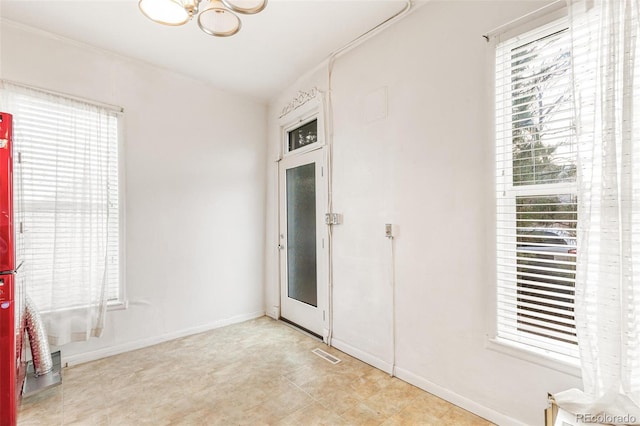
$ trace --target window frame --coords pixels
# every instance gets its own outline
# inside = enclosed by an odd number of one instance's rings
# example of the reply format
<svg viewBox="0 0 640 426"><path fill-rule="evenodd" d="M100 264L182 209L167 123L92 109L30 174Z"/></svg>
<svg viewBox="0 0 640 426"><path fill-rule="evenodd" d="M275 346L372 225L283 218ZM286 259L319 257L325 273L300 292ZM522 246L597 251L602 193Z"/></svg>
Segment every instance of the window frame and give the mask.
<svg viewBox="0 0 640 426"><path fill-rule="evenodd" d="M324 135L322 134L321 119L320 115L317 110L308 113L300 117L296 118L296 121L282 128L283 138L283 148L284 156L297 155L302 154L321 148L324 144ZM289 137L290 133L309 123L317 120L317 141L296 149L290 150L289 147Z"/></svg>
<svg viewBox="0 0 640 426"><path fill-rule="evenodd" d="M118 227L119 241L118 253L119 257L119 284L118 299L107 301L107 310L121 310L128 309L128 302L126 280L126 219L125 214L126 210L125 206L126 200L126 173L125 140L124 122L125 118L123 108L114 110L117 116L118 127L117 131L118 137L118 159L118 203L119 225Z"/></svg>
<svg viewBox="0 0 640 426"><path fill-rule="evenodd" d="M117 286L109 286L112 290L117 289L117 297L109 299L105 302L107 310L119 310L128 308L128 304L126 280L126 220L125 215L126 185L124 122L124 109L115 105L107 104L63 93L6 80L0 80L0 90L12 91L11 87L5 87L4 83L10 86L15 86L16 90L25 90L24 96L30 96L27 92L39 92L45 95L60 98L70 102L84 103L102 109L107 114L115 118L116 123L115 134L117 139L115 144L116 154L112 159L117 162L117 172L115 176L117 187L118 216L117 227L118 244L117 249L118 260L117 277ZM72 311L81 307L64 307L51 310L42 309L41 313ZM24 149L18 145L14 156L18 159L23 157ZM23 209L28 206L25 200ZM25 172L23 164L21 173ZM27 223L27 233L30 225ZM24 159L30 161L29 156Z"/></svg>
<svg viewBox="0 0 640 426"><path fill-rule="evenodd" d="M517 197L569 194L577 194L577 182L513 185L513 166L499 169L497 163L494 167L496 196L494 223L496 229L495 236L494 255L495 268L494 276L496 288L492 308L494 319L491 332L487 337L486 344L487 348L532 362L579 377L581 376L577 349L571 356L559 354L530 344L503 338L499 333L500 327L498 323L500 312L499 292L501 287L500 282L505 280L505 275L517 276L517 263L508 267L499 266L500 251L506 249L516 254L514 247L518 244L516 235L506 238L499 236L498 231L501 227L512 226L515 230L517 220L516 203ZM494 108L494 160L501 156L505 164L513 164L512 146L502 141L512 139L512 119L498 119L499 112L512 109L512 100L509 93L505 92L500 100L495 88L501 85L510 83L509 73L499 71L497 62L500 42L510 40L520 45L538 40L559 30L569 28L566 7L534 12L505 26L502 33L492 35L489 39L495 49L490 49L492 57L492 80ZM511 224L499 225L500 219L510 215ZM497 188L509 188L504 197L498 197ZM516 280L513 279L513 292L518 292Z"/></svg>
<svg viewBox="0 0 640 426"><path fill-rule="evenodd" d="M294 109L281 116L279 120L281 135L280 153L278 159L284 158L289 156L302 154L322 148L326 146L325 131L325 123L323 103L323 94L315 88L310 92L314 96ZM289 150L289 133L315 120L317 120L317 141L293 150Z"/></svg>

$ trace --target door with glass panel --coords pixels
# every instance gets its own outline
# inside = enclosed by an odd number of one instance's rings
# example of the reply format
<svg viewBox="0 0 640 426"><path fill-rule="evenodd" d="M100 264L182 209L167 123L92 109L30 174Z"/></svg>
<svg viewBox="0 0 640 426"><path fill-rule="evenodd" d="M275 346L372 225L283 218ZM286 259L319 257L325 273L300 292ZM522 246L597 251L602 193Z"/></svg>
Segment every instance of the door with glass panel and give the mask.
<svg viewBox="0 0 640 426"><path fill-rule="evenodd" d="M324 181L323 150L319 149L305 153L286 157L280 163L279 172L280 194L280 230L279 234L281 290L281 318L321 337L323 336L323 327L327 303L325 261L325 238L326 226L323 221L326 196Z"/></svg>

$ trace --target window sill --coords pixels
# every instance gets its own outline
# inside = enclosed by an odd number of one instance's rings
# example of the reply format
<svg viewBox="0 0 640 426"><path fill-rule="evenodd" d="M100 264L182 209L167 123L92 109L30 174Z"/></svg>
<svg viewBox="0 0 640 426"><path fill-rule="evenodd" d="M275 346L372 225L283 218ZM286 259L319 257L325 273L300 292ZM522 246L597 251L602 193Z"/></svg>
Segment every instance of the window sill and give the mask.
<svg viewBox="0 0 640 426"><path fill-rule="evenodd" d="M128 303L127 299L122 301L116 301L108 302L107 305L107 311L111 311L124 310L128 309Z"/></svg>
<svg viewBox="0 0 640 426"><path fill-rule="evenodd" d="M485 348L511 356L567 374L581 379L581 371L579 363L568 357L565 358L558 355L553 355L543 350L535 351L528 347L517 343L507 341L497 338L487 338Z"/></svg>

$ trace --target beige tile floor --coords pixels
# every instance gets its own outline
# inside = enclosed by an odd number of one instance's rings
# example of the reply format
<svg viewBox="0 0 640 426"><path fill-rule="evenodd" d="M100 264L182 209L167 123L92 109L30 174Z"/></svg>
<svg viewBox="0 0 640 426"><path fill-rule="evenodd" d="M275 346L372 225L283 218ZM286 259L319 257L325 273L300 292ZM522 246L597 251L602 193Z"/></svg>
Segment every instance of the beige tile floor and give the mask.
<svg viewBox="0 0 640 426"><path fill-rule="evenodd" d="M147 348L64 369L62 385L23 400L19 414L18 425L266 425L492 425L483 419L323 344L279 322L264 317L258 319L175 340ZM343 360L335 366L310 352L317 346Z"/></svg>

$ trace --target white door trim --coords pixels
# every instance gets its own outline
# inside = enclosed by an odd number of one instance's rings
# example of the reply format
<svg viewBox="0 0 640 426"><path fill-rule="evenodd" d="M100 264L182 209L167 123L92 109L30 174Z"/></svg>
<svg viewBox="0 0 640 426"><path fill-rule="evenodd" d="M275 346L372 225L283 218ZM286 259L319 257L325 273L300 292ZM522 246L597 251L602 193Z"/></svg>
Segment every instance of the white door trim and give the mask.
<svg viewBox="0 0 640 426"><path fill-rule="evenodd" d="M327 183L326 149L320 146L316 149L285 157L278 164L278 186L279 190L278 211L278 245L283 248L279 250L280 292L280 316L320 336L326 341L328 333L329 315L328 262L328 228L324 221L324 215L326 211L328 190ZM313 307L289 298L287 294L288 272L286 238L286 170L309 163L316 163L316 225L317 287L317 307L314 312ZM313 319L307 317L311 315Z"/></svg>

